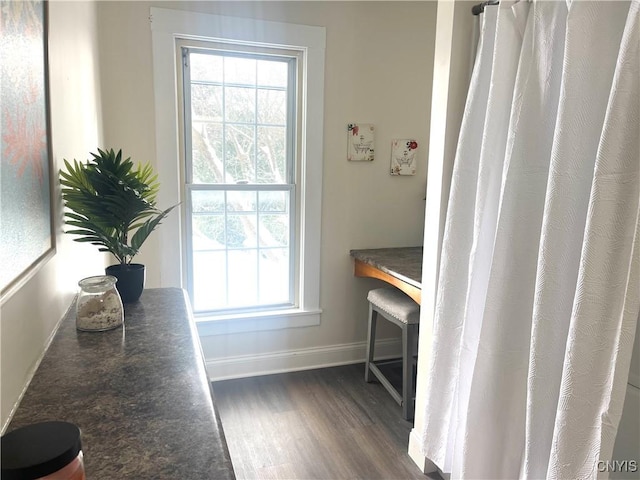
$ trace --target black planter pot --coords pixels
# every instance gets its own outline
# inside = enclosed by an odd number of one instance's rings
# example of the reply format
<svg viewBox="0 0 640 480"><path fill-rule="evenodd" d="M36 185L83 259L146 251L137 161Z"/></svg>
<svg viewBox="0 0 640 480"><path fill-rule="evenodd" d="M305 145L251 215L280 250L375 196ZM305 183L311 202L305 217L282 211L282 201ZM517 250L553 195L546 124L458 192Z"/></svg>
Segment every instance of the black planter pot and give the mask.
<svg viewBox="0 0 640 480"><path fill-rule="evenodd" d="M145 280L145 266L142 264L132 264L125 265L111 265L105 269L106 274L114 276L118 279L116 287L121 297L123 303L132 303L138 300L143 292Z"/></svg>

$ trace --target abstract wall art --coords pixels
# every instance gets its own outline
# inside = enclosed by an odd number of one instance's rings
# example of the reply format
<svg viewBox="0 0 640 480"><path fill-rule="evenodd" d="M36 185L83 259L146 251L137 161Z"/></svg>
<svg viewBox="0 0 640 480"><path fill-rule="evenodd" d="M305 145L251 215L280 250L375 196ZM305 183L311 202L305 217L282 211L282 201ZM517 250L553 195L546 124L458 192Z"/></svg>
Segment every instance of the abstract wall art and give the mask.
<svg viewBox="0 0 640 480"><path fill-rule="evenodd" d="M0 3L0 48L2 59L0 65L0 287L3 296L17 282L43 263L54 252L54 238L52 234L50 133L48 117L47 46L47 10L45 2L27 1Z"/></svg>

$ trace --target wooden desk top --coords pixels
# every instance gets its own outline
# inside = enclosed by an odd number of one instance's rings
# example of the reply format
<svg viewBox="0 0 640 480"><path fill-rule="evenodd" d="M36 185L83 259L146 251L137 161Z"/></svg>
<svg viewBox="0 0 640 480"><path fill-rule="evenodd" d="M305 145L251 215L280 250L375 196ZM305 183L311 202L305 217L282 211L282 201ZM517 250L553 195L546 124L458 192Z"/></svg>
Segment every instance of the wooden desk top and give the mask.
<svg viewBox="0 0 640 480"><path fill-rule="evenodd" d="M421 303L421 284L423 247L401 247L399 248L391 248L369 249L351 250L350 255L355 259L355 268L354 272L356 276L376 278L387 282L399 288L417 302Z"/></svg>

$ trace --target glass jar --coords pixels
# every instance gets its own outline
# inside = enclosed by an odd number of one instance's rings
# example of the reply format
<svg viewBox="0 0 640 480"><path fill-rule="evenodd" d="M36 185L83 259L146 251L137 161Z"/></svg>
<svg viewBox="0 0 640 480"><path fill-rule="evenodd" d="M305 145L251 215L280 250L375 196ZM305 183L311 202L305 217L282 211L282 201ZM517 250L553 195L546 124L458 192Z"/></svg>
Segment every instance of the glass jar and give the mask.
<svg viewBox="0 0 640 480"><path fill-rule="evenodd" d="M117 280L115 277L107 275L89 277L79 281L80 291L76 305L76 326L78 330L85 331L103 331L113 329L123 324L124 318L124 311L121 298L115 286Z"/></svg>
<svg viewBox="0 0 640 480"><path fill-rule="evenodd" d="M58 421L49 421L35 424L19 428L4 435L1 440L1 475L3 480L21 479L38 480L86 480L83 458L80 429L74 424Z"/></svg>

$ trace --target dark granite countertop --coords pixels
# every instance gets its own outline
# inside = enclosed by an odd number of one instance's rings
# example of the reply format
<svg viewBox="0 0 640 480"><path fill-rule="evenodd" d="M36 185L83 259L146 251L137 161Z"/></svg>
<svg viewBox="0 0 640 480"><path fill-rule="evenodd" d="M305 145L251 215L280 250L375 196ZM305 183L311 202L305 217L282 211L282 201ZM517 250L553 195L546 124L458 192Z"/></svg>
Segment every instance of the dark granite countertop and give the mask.
<svg viewBox="0 0 640 480"><path fill-rule="evenodd" d="M28 388L7 430L42 421L61 420L76 424L81 428L87 478L91 480L141 479L179 479L183 480L230 479L235 478L222 427L214 405L212 390L207 378L199 341L185 294L180 288L146 289L139 302L125 306L125 327L105 332L80 332L75 329L75 307L71 309L63 321Z"/></svg>
<svg viewBox="0 0 640 480"><path fill-rule="evenodd" d="M355 259L363 262L377 268L382 271L398 278L418 288L421 288L423 247L399 247L397 248L387 248L369 249L351 250L350 255Z"/></svg>

